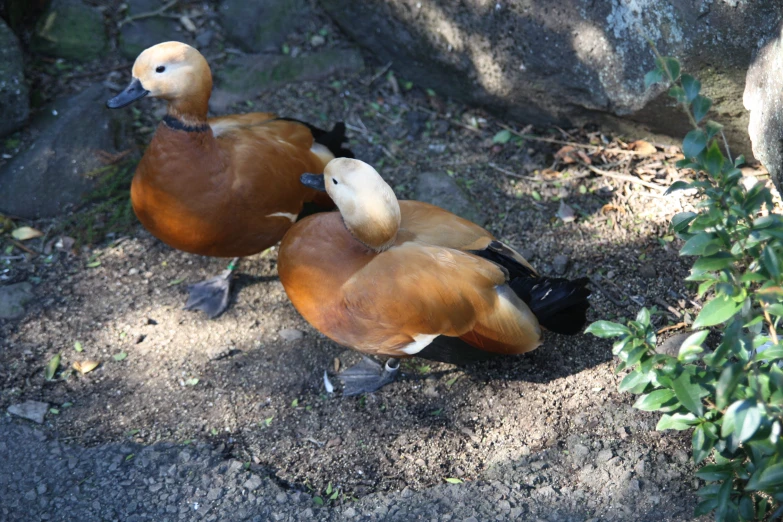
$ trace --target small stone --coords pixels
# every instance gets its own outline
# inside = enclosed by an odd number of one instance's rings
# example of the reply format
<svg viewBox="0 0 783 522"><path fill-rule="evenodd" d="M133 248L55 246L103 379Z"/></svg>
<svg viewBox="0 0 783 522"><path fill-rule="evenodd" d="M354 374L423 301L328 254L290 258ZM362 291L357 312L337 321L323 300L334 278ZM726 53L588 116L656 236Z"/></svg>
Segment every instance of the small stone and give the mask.
<svg viewBox="0 0 783 522"><path fill-rule="evenodd" d="M553 267L555 271L559 276L565 274L569 261L569 257L562 254L560 254L554 257L553 263Z"/></svg>
<svg viewBox="0 0 783 522"><path fill-rule="evenodd" d="M343 516L346 518L352 518L356 516L356 511L353 507L349 507L343 512Z"/></svg>
<svg viewBox="0 0 783 522"><path fill-rule="evenodd" d="M297 329L284 329L279 331L280 337L284 340L290 342L301 340L304 336L303 332Z"/></svg>
<svg viewBox="0 0 783 522"><path fill-rule="evenodd" d="M211 30L205 30L198 35L195 39L197 46L201 48L208 47L211 42L213 38L215 33Z"/></svg>
<svg viewBox="0 0 783 522"><path fill-rule="evenodd" d="M561 199L557 215L562 221L566 223L573 222L576 218L576 214L572 207L568 205Z"/></svg>
<svg viewBox="0 0 783 522"><path fill-rule="evenodd" d="M49 404L44 402L34 401L26 401L22 403L9 406L7 411L11 414L30 420L39 424L44 423L44 418L49 408Z"/></svg>
<svg viewBox="0 0 783 522"><path fill-rule="evenodd" d="M653 265L649 263L644 263L639 268L639 274L643 277L650 279L656 277L657 273Z"/></svg>
<svg viewBox="0 0 783 522"><path fill-rule="evenodd" d="M261 486L262 482L261 478L256 475L252 475L249 479L244 482L243 487L249 491L253 491L257 489L257 488Z"/></svg>
<svg viewBox="0 0 783 522"><path fill-rule="evenodd" d="M310 39L310 43L312 47L317 47L315 48L322 46L326 43L326 39L322 36L317 34Z"/></svg>
<svg viewBox="0 0 783 522"><path fill-rule="evenodd" d="M486 222L486 216L471 198L457 183L451 176L444 172L426 172L419 174L415 192L415 199L438 206L472 222L482 225Z"/></svg>
<svg viewBox="0 0 783 522"><path fill-rule="evenodd" d="M612 450L608 449L606 449L599 452L596 458L596 462L601 463L606 462L612 459L613 455Z"/></svg>
<svg viewBox="0 0 783 522"><path fill-rule="evenodd" d="M47 485L42 483L37 486L37 492L39 495L43 495L46 493L47 489Z"/></svg>
<svg viewBox="0 0 783 522"><path fill-rule="evenodd" d="M684 464L688 462L689 458L686 452L681 449L677 449L674 454L674 457L679 463Z"/></svg>
<svg viewBox="0 0 783 522"><path fill-rule="evenodd" d="M530 261L535 258L535 252L533 249L525 247L520 250L520 254L528 261Z"/></svg>
<svg viewBox="0 0 783 522"><path fill-rule="evenodd" d="M208 491L207 498L208 500L213 501L217 500L222 497L223 493L222 489L220 488L212 488Z"/></svg>
<svg viewBox="0 0 783 522"><path fill-rule="evenodd" d="M327 441L326 448L337 447L341 445L342 444L342 440L340 437L336 437Z"/></svg>
<svg viewBox="0 0 783 522"><path fill-rule="evenodd" d="M277 494L275 498L276 500L279 504L284 504L286 503L288 499L286 494L281 492Z"/></svg>
<svg viewBox="0 0 783 522"><path fill-rule="evenodd" d="M33 299L33 286L29 283L24 282L0 287L0 319L14 319L23 316L25 312L24 305Z"/></svg>

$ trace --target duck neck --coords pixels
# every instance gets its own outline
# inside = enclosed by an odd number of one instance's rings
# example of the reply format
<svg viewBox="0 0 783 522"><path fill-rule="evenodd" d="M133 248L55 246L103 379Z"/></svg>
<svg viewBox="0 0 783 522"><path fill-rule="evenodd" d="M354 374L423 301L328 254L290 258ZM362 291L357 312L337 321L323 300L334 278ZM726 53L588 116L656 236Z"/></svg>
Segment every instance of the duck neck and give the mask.
<svg viewBox="0 0 783 522"><path fill-rule="evenodd" d="M208 105L209 96L201 96L195 95L186 98L171 100L168 105L166 118L170 121L175 120L181 122L183 126L195 128L208 127L207 121Z"/></svg>
<svg viewBox="0 0 783 522"><path fill-rule="evenodd" d="M400 225L401 218L399 206L395 199L393 208L382 208L372 207L366 208L357 215L353 213L351 218L343 217L345 225L353 237L372 251L379 253L389 249L395 243Z"/></svg>

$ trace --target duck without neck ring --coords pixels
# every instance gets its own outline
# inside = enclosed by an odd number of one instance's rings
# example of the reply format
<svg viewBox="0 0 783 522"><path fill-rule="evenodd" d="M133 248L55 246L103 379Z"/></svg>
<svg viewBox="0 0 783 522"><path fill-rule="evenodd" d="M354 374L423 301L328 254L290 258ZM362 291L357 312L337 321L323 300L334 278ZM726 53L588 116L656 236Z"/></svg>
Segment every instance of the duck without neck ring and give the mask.
<svg viewBox="0 0 783 522"><path fill-rule="evenodd" d="M230 277L238 258L261 252L279 241L301 212L305 203L312 202L328 208L332 203L327 197L300 184L299 177L303 172L322 172L325 165L336 156L354 156L341 146L345 140L345 126L340 122L330 133L296 120L281 118L272 113L254 113L208 118L208 104L212 87L212 75L207 61L194 47L178 42L166 42L151 47L140 54L133 65L131 85L106 103L109 108L121 108L146 96L159 98L167 101L167 113L159 125L136 170L131 187L132 205L139 220L153 235L174 248L199 255L234 258L225 273L190 287L186 309L201 309L213 318L227 308Z"/></svg>
<svg viewBox="0 0 783 522"><path fill-rule="evenodd" d="M390 187L372 167L358 160L336 158L327 165L323 175L302 175L304 185L327 191L340 211L311 216L295 224L281 242L278 261L280 280L295 307L314 327L338 343L366 354L390 357L384 369L369 359L341 373L346 395L370 392L395 379L400 359L414 356L451 363L464 363L501 355L521 354L534 349L541 343L542 327L563 334L576 334L584 326L589 294L586 278L573 280L541 277L521 255L495 238L487 230L438 207L417 201L398 201Z"/></svg>

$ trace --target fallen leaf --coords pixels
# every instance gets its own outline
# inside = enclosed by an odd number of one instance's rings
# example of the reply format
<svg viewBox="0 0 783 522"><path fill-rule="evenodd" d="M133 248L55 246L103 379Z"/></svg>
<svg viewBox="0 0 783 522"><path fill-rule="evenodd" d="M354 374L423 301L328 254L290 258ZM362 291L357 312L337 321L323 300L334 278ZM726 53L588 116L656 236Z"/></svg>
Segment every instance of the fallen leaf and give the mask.
<svg viewBox="0 0 783 522"><path fill-rule="evenodd" d="M458 478L454 478L451 477L443 479L447 482L453 484L460 484L464 482L464 481Z"/></svg>
<svg viewBox="0 0 783 522"><path fill-rule="evenodd" d="M76 352L80 352L79 353L83 351L83 347L81 342L80 341L76 341L74 344L74 348Z"/></svg>
<svg viewBox="0 0 783 522"><path fill-rule="evenodd" d="M198 385L199 380L198 378L190 378L185 381L185 385L190 386L195 386L197 383Z"/></svg>
<svg viewBox="0 0 783 522"><path fill-rule="evenodd" d="M573 222L576 218L575 210L571 207L561 200L557 215L562 221L566 223Z"/></svg>
<svg viewBox="0 0 783 522"><path fill-rule="evenodd" d="M577 155L584 163L588 165L592 163L590 157L583 151L579 150L578 152L577 150Z"/></svg>
<svg viewBox="0 0 783 522"><path fill-rule="evenodd" d="M42 232L31 227L23 226L12 231L11 235L15 239L23 241L43 236Z"/></svg>
<svg viewBox="0 0 783 522"><path fill-rule="evenodd" d="M328 377L327 372L325 369L323 377L325 389L327 393L333 393L334 389L334 388Z"/></svg>
<svg viewBox="0 0 783 522"><path fill-rule="evenodd" d="M101 261L99 260L98 260L85 264L86 268L95 268L100 266L101 265Z"/></svg>
<svg viewBox="0 0 783 522"><path fill-rule="evenodd" d="M119 362L124 360L127 358L128 354L125 352L121 352L119 353L114 355L113 358L114 360Z"/></svg>
<svg viewBox="0 0 783 522"><path fill-rule="evenodd" d="M72 365L74 369L82 374L88 373L92 371L100 365L100 361L92 360L88 360L84 361L75 361Z"/></svg>
<svg viewBox="0 0 783 522"><path fill-rule="evenodd" d="M0 233L3 233L14 228L14 223L11 219L4 215L0 214Z"/></svg>
<svg viewBox="0 0 783 522"><path fill-rule="evenodd" d="M601 213L604 214L610 211L618 211L622 213L626 213L625 212L624 208L610 203L606 203L601 209Z"/></svg>
<svg viewBox="0 0 783 522"><path fill-rule="evenodd" d="M637 152L641 155L649 155L653 154L658 151L655 146L643 140L637 140L629 145L631 149Z"/></svg>
<svg viewBox="0 0 783 522"><path fill-rule="evenodd" d="M167 284L168 287L178 285L184 281L183 277L179 279L175 279L171 281Z"/></svg>
<svg viewBox="0 0 783 522"><path fill-rule="evenodd" d="M53 380L55 374L59 366L61 358L61 354L57 354L51 358L46 367L44 376L47 381Z"/></svg>
<svg viewBox="0 0 783 522"><path fill-rule="evenodd" d="M188 16L184 15L179 18L180 23L185 27L185 29L192 33L195 33L197 29L195 25Z"/></svg>

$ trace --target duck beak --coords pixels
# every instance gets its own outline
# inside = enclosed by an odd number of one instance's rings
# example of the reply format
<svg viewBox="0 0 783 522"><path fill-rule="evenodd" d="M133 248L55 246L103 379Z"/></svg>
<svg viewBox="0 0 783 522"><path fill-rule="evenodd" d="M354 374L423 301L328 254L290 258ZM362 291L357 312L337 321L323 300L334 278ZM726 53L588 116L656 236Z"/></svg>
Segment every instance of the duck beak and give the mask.
<svg viewBox="0 0 783 522"><path fill-rule="evenodd" d="M325 183L325 176L318 174L314 174L306 173L301 175L300 180L303 185L321 192L326 192Z"/></svg>
<svg viewBox="0 0 783 522"><path fill-rule="evenodd" d="M107 101L106 104L108 108L115 109L124 107L150 93L145 89L144 89L139 79L134 78L130 84L121 92L116 96Z"/></svg>

